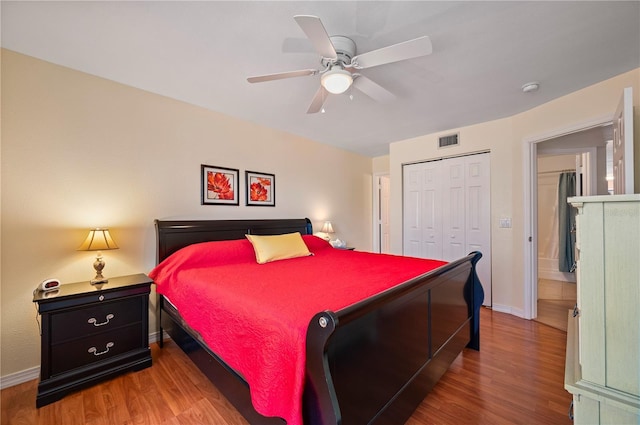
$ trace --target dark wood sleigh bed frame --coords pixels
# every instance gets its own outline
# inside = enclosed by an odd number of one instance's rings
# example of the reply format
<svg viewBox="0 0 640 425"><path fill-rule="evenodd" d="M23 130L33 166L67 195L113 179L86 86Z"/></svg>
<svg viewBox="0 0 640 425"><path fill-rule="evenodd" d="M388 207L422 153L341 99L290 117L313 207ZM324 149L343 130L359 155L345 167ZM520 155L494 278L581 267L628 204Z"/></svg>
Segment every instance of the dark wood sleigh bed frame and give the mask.
<svg viewBox="0 0 640 425"><path fill-rule="evenodd" d="M303 405L304 424L320 425L399 424L406 421L465 346L479 351L479 310L483 300L482 288L475 271L475 266L482 254L475 252L465 257L371 297L338 312L325 311L317 313L310 323L307 333L306 376ZM161 336L165 330L171 337L246 419L253 424L285 424L281 418L267 418L256 412L251 403L248 384L210 349L163 296L158 297L158 325ZM199 242L245 238L245 234L268 235L294 232L313 234L309 219L269 220L155 221L157 233L157 262L161 261L180 248Z"/></svg>

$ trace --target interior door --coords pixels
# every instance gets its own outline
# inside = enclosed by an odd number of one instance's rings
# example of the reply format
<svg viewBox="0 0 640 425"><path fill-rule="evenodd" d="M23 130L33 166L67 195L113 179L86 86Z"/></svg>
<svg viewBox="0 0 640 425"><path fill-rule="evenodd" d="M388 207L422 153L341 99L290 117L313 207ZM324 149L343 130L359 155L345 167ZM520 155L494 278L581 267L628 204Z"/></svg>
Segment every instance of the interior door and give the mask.
<svg viewBox="0 0 640 425"><path fill-rule="evenodd" d="M444 214L442 214L443 228L443 259L446 261L451 261L467 255L466 249L465 226L465 157L447 159L442 162L443 168L443 194Z"/></svg>
<svg viewBox="0 0 640 425"><path fill-rule="evenodd" d="M491 270L491 243L490 168L490 154L480 154L465 157L466 216L465 223L466 248L465 254L475 251L481 251L483 256L478 263L476 271L481 282L485 293L484 305L492 305L491 282L492 277Z"/></svg>
<svg viewBox="0 0 640 425"><path fill-rule="evenodd" d="M390 188L390 180L389 176L380 176L380 195L379 199L380 217L380 253L390 253L390 225L389 216Z"/></svg>
<svg viewBox="0 0 640 425"><path fill-rule="evenodd" d="M403 167L403 229L404 233L403 242L403 251L404 255L416 257L421 257L422 233L421 200L421 169L420 164L412 164Z"/></svg>
<svg viewBox="0 0 640 425"><path fill-rule="evenodd" d="M404 203L403 207L404 221L404 255L426 258L443 259L442 246L442 212L441 198L442 194L440 161L404 165Z"/></svg>
<svg viewBox="0 0 640 425"><path fill-rule="evenodd" d="M614 117L613 128L613 175L614 179L613 190L614 194L634 194L633 130L633 99L632 87L624 88L624 92L617 109Z"/></svg>
<svg viewBox="0 0 640 425"><path fill-rule="evenodd" d="M442 193L441 186L442 182L441 173L441 165L442 161L432 161L421 164L422 178L422 208L421 206L423 220L422 235L422 257L434 259L442 259L443 255L442 234L443 236L442 223L441 200Z"/></svg>
<svg viewBox="0 0 640 425"><path fill-rule="evenodd" d="M403 203L404 255L450 261L463 257L473 251L482 251L483 257L476 268L485 292L484 305L491 305L491 228L490 205L490 155L486 153L413 164L403 166Z"/></svg>

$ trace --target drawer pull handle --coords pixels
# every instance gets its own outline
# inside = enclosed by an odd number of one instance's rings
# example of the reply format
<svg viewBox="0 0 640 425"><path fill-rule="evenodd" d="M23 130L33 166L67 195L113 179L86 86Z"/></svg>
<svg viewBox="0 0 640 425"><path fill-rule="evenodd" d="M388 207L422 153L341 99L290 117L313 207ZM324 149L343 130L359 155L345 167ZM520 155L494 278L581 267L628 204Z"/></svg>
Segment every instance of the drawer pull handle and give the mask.
<svg viewBox="0 0 640 425"><path fill-rule="evenodd" d="M88 352L94 354L94 356L98 356L103 355L109 352L110 348L114 346L114 342L110 342L106 344L106 350L105 350L101 352L97 352L97 351L96 347L92 347L88 349Z"/></svg>
<svg viewBox="0 0 640 425"><path fill-rule="evenodd" d="M115 317L114 314L107 314L106 319L106 321L99 323L97 323L97 319L96 318L92 318L88 319L88 323L91 324L92 324L96 327L102 326L108 324L110 320L114 318Z"/></svg>

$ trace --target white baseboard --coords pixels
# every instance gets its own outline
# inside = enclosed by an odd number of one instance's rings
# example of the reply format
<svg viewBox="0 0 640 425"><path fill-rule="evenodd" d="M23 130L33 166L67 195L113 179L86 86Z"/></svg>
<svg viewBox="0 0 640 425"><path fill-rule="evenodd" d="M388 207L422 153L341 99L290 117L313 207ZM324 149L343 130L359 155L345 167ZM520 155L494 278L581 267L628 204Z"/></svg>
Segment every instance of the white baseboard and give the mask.
<svg viewBox="0 0 640 425"><path fill-rule="evenodd" d="M492 310L496 311L513 315L518 317L527 319L524 314L524 311L521 309L517 309L510 306L503 305L497 304L494 303L492 306Z"/></svg>
<svg viewBox="0 0 640 425"><path fill-rule="evenodd" d="M35 379L39 378L40 372L40 367L39 365L28 369L0 377L0 390L24 383L29 381ZM154 332L149 335L149 344L154 343L159 340L158 336L160 332Z"/></svg>
<svg viewBox="0 0 640 425"><path fill-rule="evenodd" d="M0 390L24 383L25 382L38 378L40 373L40 366L36 366L31 368L11 374L1 377L0 378Z"/></svg>
<svg viewBox="0 0 640 425"><path fill-rule="evenodd" d="M150 334L149 335L149 344L157 342L159 340L158 335L159 335L159 331L157 331Z"/></svg>

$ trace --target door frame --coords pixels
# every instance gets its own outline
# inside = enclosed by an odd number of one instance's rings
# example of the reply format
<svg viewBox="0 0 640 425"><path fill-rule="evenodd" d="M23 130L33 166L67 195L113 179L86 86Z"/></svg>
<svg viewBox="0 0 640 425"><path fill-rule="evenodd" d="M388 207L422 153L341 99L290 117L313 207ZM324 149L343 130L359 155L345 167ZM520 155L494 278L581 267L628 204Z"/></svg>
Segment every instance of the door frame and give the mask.
<svg viewBox="0 0 640 425"><path fill-rule="evenodd" d="M538 278L537 263L538 242L537 237L537 143L593 128L612 124L614 115L607 115L576 123L570 126L562 127L540 134L524 137L523 142L523 161L522 165L523 173L524 217L524 233L523 237L524 249L524 308L523 315L525 319L534 319L537 315L537 282Z"/></svg>
<svg viewBox="0 0 640 425"><path fill-rule="evenodd" d="M381 206L379 188L379 177L386 177L390 178L390 172L377 172L373 173L372 186L372 252L376 253L380 253L381 251L380 247L381 241L380 229L378 221L378 213Z"/></svg>

